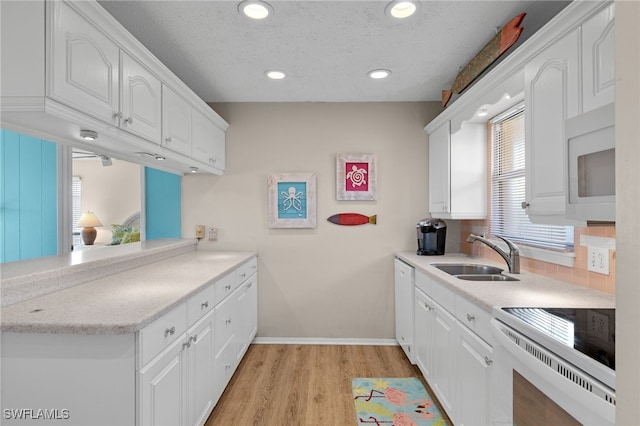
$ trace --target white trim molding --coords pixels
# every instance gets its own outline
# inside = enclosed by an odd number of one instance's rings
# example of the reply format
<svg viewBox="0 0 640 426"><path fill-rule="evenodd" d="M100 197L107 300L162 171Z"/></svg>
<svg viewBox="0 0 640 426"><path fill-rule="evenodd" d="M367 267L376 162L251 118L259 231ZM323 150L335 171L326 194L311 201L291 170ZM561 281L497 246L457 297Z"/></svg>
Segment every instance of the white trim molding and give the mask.
<svg viewBox="0 0 640 426"><path fill-rule="evenodd" d="M291 344L314 345L360 345L383 346L398 346L398 342L394 339L377 339L373 338L369 339L365 338L324 338L282 337L256 337L251 344Z"/></svg>

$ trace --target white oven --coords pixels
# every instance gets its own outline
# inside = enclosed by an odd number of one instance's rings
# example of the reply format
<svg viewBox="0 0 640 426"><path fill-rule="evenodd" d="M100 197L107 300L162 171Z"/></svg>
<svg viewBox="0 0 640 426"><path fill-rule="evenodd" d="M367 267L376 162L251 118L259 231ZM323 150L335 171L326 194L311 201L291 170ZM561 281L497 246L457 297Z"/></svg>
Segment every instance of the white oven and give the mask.
<svg viewBox="0 0 640 426"><path fill-rule="evenodd" d="M555 426L579 424L599 426L615 424L615 371L592 358L600 353L589 347L587 352L593 352L589 357L569 345L573 335L572 323L551 325L548 318L542 318L542 327L531 325L499 308L495 308L492 323L492 332L496 340L494 355L492 425L515 425L522 426L551 424ZM598 339L603 340L613 336L615 321L604 317L614 310L585 310L584 317L591 321L591 334L597 334ZM606 364L606 357L615 363L613 353L600 355ZM529 311L543 311L535 308L523 308ZM609 342L608 347L615 347L614 342Z"/></svg>
<svg viewBox="0 0 640 426"><path fill-rule="evenodd" d="M615 123L614 104L610 104L565 121L565 133L567 142L568 174L568 195L566 201L566 216L570 218L590 221L611 222L615 221Z"/></svg>

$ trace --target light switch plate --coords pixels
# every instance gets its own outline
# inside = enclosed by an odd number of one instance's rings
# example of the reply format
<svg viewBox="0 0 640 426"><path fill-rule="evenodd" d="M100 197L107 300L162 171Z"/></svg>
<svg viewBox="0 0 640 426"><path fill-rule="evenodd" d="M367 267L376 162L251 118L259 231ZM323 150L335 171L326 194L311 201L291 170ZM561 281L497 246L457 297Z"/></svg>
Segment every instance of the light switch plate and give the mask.
<svg viewBox="0 0 640 426"><path fill-rule="evenodd" d="M609 250L605 248L597 247L587 247L588 253L588 270L601 274L605 275L609 275Z"/></svg>

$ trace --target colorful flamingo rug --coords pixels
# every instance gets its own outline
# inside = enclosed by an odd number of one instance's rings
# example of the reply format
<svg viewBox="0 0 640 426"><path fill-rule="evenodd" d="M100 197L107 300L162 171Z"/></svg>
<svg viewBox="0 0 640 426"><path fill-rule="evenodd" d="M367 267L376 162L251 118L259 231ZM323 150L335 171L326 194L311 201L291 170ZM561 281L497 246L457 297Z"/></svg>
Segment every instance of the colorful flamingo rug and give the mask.
<svg viewBox="0 0 640 426"><path fill-rule="evenodd" d="M358 425L370 424L377 425L408 426L436 425L443 426L447 424L433 400L417 377L408 378L353 378L352 387Z"/></svg>

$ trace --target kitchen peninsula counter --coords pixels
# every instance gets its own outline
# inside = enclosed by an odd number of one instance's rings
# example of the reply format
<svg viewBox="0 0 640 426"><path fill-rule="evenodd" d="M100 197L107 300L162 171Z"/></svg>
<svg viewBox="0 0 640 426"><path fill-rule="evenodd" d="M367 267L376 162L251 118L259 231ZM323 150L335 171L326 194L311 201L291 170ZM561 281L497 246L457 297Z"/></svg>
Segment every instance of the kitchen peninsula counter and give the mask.
<svg viewBox="0 0 640 426"><path fill-rule="evenodd" d="M494 307L514 307L611 308L615 308L615 296L610 294L546 277L526 271L516 274L509 273L506 264L462 254L446 254L442 256L419 256L412 252L398 252L394 256L427 274L460 295L491 314ZM465 263L482 264L500 267L505 270L504 274L518 279L520 281L468 281L459 279L431 265L435 263Z"/></svg>
<svg viewBox="0 0 640 426"><path fill-rule="evenodd" d="M243 263L255 256L256 252L249 251L237 252L197 250L194 243L185 244L178 242L177 249L185 252L167 257L151 249L150 256L160 256L152 262L113 273L113 268L119 267L113 260L102 259L82 264L80 273L85 277L96 270L99 278L46 294L29 298L2 308L1 332L117 335L137 332L215 281L233 271ZM50 259L44 262L62 262L61 269L41 270L37 274L54 277L68 273L71 266L64 260ZM21 287L15 283L22 279L17 275L8 279L17 294ZM21 283L27 293L30 289L30 282ZM104 268L112 268L110 275L104 276ZM125 258L137 257L133 254L124 254ZM38 280L40 288L46 280ZM3 288L6 283L3 276Z"/></svg>

